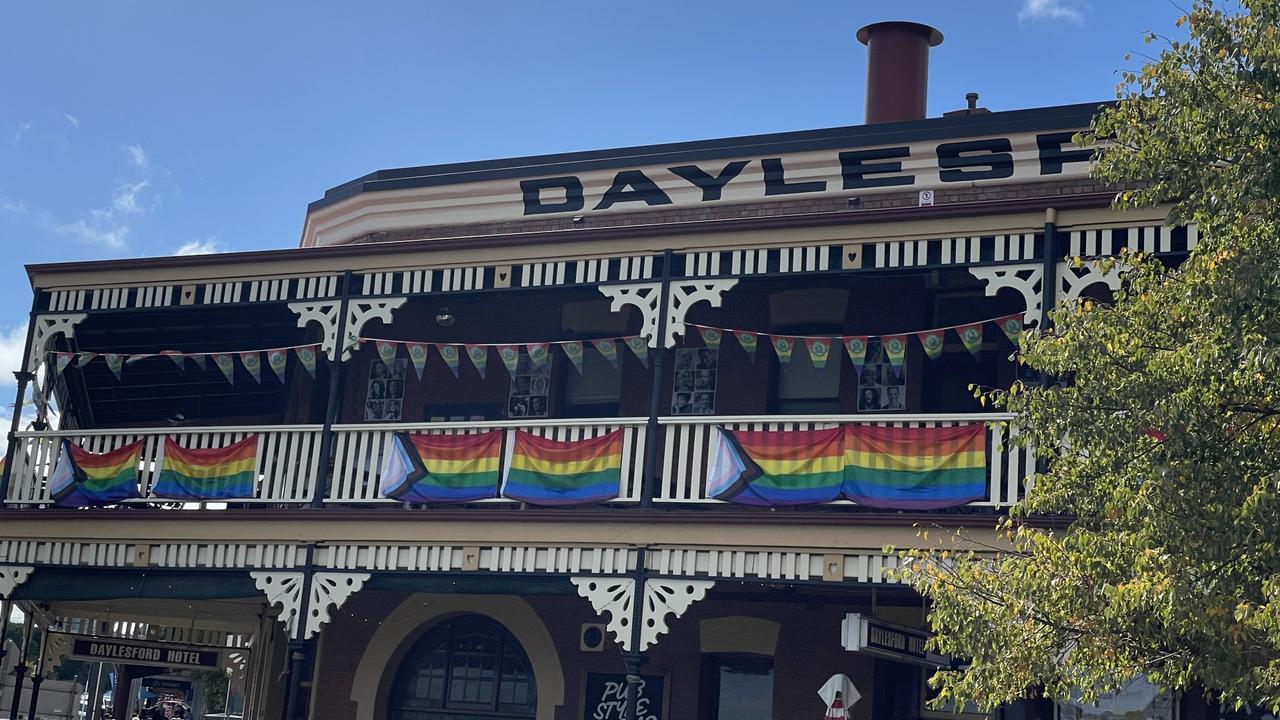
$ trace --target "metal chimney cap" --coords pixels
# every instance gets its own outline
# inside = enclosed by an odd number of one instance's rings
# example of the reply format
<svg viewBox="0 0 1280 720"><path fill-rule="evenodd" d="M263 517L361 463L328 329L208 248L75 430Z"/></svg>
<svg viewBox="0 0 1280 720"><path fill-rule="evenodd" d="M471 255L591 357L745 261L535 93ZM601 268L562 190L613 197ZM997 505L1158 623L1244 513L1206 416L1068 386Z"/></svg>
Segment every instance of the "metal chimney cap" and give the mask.
<svg viewBox="0 0 1280 720"><path fill-rule="evenodd" d="M917 34L927 38L930 47L935 47L943 42L943 35L939 30L928 25L905 21L886 21L865 25L856 32L856 39L863 44L867 44L873 31L890 28L903 30Z"/></svg>

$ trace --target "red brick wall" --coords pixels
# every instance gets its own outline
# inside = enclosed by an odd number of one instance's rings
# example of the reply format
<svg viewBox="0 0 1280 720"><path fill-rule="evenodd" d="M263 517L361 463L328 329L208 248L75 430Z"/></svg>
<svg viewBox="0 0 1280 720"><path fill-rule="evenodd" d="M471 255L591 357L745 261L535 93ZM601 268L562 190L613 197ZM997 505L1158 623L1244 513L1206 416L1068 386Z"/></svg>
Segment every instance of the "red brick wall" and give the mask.
<svg viewBox="0 0 1280 720"><path fill-rule="evenodd" d="M831 674L843 672L852 678L864 697L852 708L854 720L870 720L873 698L871 657L845 651L840 645L840 623L846 612L867 609L849 605L787 603L762 599L717 599L713 596L692 606L682 619L669 621L670 630L651 651L646 673L664 673L668 682L668 720L688 720L697 717L701 677L700 620L729 616L748 616L776 621L783 625L776 646L773 716L776 720L809 720L820 716L824 708L815 692ZM315 720L349 720L355 716L355 706L351 701L352 679L367 642L380 621L409 596L406 592L366 591L355 594L325 629L320 669L316 684ZM583 683L586 671L622 673L623 667L616 645L610 641L603 652L580 652L579 647L580 624L602 622L585 600L573 595L536 595L524 597L549 630L560 658L565 680L565 702L557 712L556 720L577 720L582 717Z"/></svg>

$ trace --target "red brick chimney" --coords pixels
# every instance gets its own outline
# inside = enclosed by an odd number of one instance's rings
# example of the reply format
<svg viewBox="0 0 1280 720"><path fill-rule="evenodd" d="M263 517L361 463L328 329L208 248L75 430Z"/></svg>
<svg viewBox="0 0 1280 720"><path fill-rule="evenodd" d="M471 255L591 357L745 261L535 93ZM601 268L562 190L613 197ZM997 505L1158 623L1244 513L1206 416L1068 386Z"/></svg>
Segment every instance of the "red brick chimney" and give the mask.
<svg viewBox="0 0 1280 720"><path fill-rule="evenodd" d="M929 48L939 45L943 39L941 32L927 25L912 22L890 21L867 25L857 31L857 39L868 47L869 57L867 79L865 124L924 119L926 114Z"/></svg>

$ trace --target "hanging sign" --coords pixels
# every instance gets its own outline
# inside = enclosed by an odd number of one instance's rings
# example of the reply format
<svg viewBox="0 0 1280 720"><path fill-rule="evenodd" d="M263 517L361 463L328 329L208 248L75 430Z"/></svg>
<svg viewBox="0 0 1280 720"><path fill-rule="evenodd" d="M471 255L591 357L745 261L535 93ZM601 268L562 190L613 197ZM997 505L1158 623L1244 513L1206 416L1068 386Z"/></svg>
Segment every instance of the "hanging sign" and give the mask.
<svg viewBox="0 0 1280 720"><path fill-rule="evenodd" d="M621 720L625 719L627 683L626 675L621 673L605 673L587 672L583 710L583 720ZM664 704L665 676L644 674L641 678L636 706L636 717L640 720L660 720L664 718Z"/></svg>
<svg viewBox="0 0 1280 720"><path fill-rule="evenodd" d="M900 626L858 613L847 613L842 623L842 646L850 652L861 652L888 659L928 667L950 667L950 659L946 656L926 649L926 642L932 636L928 631Z"/></svg>
<svg viewBox="0 0 1280 720"><path fill-rule="evenodd" d="M127 664L206 669L217 669L221 663L221 649L211 647L153 643L113 638L102 638L54 633L50 636L64 635L71 649L67 656L78 660L118 662Z"/></svg>

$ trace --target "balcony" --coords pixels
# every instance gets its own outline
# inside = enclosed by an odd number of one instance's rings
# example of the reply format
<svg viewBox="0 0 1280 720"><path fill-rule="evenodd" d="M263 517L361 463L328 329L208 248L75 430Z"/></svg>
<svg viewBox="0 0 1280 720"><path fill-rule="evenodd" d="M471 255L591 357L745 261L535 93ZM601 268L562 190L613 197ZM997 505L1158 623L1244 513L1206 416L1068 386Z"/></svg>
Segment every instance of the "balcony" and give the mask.
<svg viewBox="0 0 1280 720"><path fill-rule="evenodd" d="M209 509L304 506L318 500L326 507L376 506L401 508L401 502L379 496L383 462L396 432L454 435L516 429L554 440L581 440L623 430L620 494L607 504L623 508L648 500L661 507L743 508L708 496L705 477L712 458L712 427L733 430L818 430L841 424L865 424L895 427L941 427L985 422L987 495L968 507L996 509L1012 505L1021 498L1023 480L1035 466L1031 451L1008 443L1006 416L995 414L954 413L923 415L702 416L660 417L651 495L644 488L647 417L375 424L344 424L332 426L333 465L327 469L321 461L324 430L322 425L298 425L105 430L26 431L18 433L6 504L30 508L54 506L48 486L64 439L95 453L142 440L139 473L139 498L123 502L122 506ZM186 503L151 496L165 437L187 448L221 447L251 436L259 437L253 497L222 502ZM496 497L473 506L518 506L517 502ZM857 504L843 500L816 507L855 510ZM502 460L505 464L512 433L504 432Z"/></svg>

